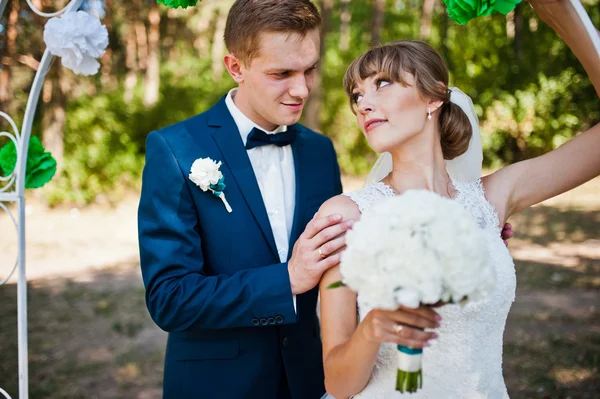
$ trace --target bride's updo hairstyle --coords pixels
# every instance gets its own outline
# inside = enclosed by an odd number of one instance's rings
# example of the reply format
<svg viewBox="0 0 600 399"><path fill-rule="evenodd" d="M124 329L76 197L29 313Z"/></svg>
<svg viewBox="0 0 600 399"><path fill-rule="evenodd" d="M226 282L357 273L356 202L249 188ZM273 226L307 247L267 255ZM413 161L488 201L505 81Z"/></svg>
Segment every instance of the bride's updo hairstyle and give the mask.
<svg viewBox="0 0 600 399"><path fill-rule="evenodd" d="M438 122L444 159L449 160L456 158L467 151L472 134L472 127L467 116L459 106L450 102L450 92L448 88L449 75L447 65L439 53L427 43L420 41L395 41L372 49L353 61L347 70L344 79L344 88L350 99L353 112L356 113L356 105L352 100L352 93L357 83L376 75L408 87L408 84L402 76L403 71L414 76L417 88L422 97L444 102L440 110Z"/></svg>

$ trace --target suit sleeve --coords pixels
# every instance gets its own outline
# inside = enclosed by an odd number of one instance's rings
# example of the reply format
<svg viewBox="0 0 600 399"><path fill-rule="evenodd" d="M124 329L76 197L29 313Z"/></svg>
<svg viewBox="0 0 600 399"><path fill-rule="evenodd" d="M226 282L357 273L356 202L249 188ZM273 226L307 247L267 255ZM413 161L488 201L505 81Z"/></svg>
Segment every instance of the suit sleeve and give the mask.
<svg viewBox="0 0 600 399"><path fill-rule="evenodd" d="M146 164L143 172L141 197L138 212L138 226L141 266L146 292L147 307L153 319L159 327L168 332L260 326L261 319L276 318L278 325L297 322L293 305L287 263L282 263L244 270L230 276L226 275L208 276L204 270L204 259L202 251L202 241L197 228L200 222L186 180L187 176L183 174L169 145L159 132L153 132L147 137L146 154Z"/></svg>
<svg viewBox="0 0 600 399"><path fill-rule="evenodd" d="M333 162L334 177L335 191L335 195L339 195L343 193L343 189L341 180L341 176L339 164L337 160L337 155L335 151L335 149L332 142L330 142Z"/></svg>

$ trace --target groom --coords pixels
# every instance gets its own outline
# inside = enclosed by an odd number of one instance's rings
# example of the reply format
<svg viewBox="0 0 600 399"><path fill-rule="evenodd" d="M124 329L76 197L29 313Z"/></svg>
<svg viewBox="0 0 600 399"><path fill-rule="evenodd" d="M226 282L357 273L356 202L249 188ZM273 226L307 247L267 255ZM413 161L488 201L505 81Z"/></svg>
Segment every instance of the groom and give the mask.
<svg viewBox="0 0 600 399"><path fill-rule="evenodd" d="M317 294L316 286L323 272L339 262L339 250L345 246L343 234L352 226L333 217L317 220L312 217L324 201L341 193L340 173L332 143L329 139L297 124L311 89L320 48L319 34L321 19L315 6L308 0L237 0L229 12L224 39L230 52L225 58L225 65L238 86L205 113L149 134L138 219L141 262L148 309L155 322L169 334L165 362L164 397L177 399L196 398L295 398L305 399L320 398L324 392L319 324L315 313ZM199 187L189 177L194 160L205 159L192 175L201 181L211 160L219 163L226 187ZM232 210L227 209L219 190Z"/></svg>
<svg viewBox="0 0 600 399"><path fill-rule="evenodd" d="M192 118L149 134L138 219L141 262L148 309L153 319L168 335L164 376L164 398L319 398L325 393L319 325L316 315L317 284L323 272L339 262L339 250L345 246L343 235L352 225L334 216L324 219L312 218L324 201L342 192L339 169L331 140L297 123L310 92L319 55L321 18L315 6L308 0L237 0L229 12L224 39L230 53L224 59L227 69L238 86L207 111ZM189 179L192 163L204 158L204 167L194 168L194 176L202 180L210 159L220 164L224 186L204 190Z"/></svg>

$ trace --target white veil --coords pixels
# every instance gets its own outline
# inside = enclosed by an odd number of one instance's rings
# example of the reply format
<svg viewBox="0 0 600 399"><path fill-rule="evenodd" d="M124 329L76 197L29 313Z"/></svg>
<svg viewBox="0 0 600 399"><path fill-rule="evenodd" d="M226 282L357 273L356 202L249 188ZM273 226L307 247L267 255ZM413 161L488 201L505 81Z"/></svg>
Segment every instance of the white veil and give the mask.
<svg viewBox="0 0 600 399"><path fill-rule="evenodd" d="M452 160L446 162L446 168L449 175L454 181L461 181L474 180L481 177L483 156L478 118L471 98L459 89L455 87L451 87L451 96L450 101L460 107L467 116L471 124L473 133L470 141L468 150L460 156ZM365 180L365 186L379 181L388 175L392 170L392 158L390 153L385 152L381 154Z"/></svg>

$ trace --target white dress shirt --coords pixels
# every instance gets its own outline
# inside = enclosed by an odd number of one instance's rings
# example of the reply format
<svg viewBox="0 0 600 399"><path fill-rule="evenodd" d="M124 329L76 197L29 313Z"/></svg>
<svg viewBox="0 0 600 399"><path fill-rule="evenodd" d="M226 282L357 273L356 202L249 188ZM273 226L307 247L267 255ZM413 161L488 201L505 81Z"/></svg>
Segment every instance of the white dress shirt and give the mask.
<svg viewBox="0 0 600 399"><path fill-rule="evenodd" d="M295 210L295 197L296 185L294 161L291 145L280 147L273 145L266 145L246 150L255 174L273 233L280 261L283 263L287 261L289 250L289 242ZM287 126L280 126L273 131L266 131L252 121L235 105L233 99L237 89L230 90L226 98L226 104L239 130L242 140L245 146L248 136L254 127L264 131L268 134L275 134L287 131ZM296 299L294 295L293 301L296 308Z"/></svg>

